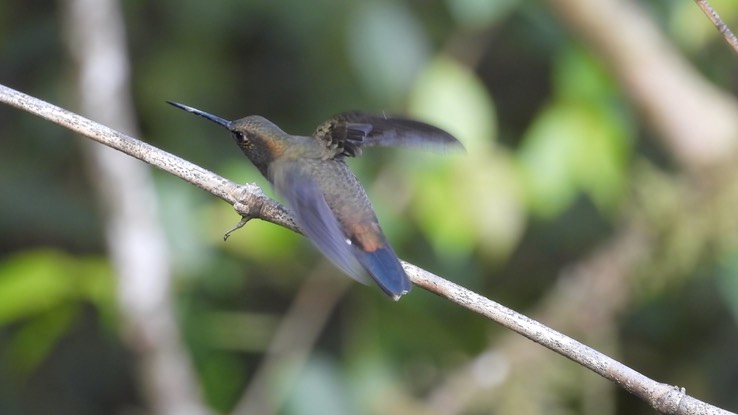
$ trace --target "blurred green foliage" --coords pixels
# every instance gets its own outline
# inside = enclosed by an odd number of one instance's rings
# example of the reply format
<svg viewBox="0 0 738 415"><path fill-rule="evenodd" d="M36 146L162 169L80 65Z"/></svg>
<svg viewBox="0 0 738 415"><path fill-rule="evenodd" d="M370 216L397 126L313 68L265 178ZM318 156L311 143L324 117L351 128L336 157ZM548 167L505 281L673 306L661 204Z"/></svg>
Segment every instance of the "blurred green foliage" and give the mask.
<svg viewBox="0 0 738 415"><path fill-rule="evenodd" d="M616 234L636 205L664 233L655 242L672 248L635 273L628 309L608 322L612 336L603 345L634 368L662 381L685 386L703 400L735 410L738 384L738 244L723 243L713 252L700 247L712 234L669 232L679 218L678 194L672 191L680 177L664 151L653 140L609 71L580 45L540 2L452 0L441 2L386 0L358 2L288 0L207 3L195 1L124 2L132 70L133 92L144 140L234 180L268 186L221 130L164 105L165 99L186 103L229 119L260 113L292 133L308 134L330 114L349 109L406 113L449 130L465 144L468 154L427 154L397 149L373 149L350 163L370 194L387 235L401 257L524 312L540 307L570 265ZM123 414L144 404L140 385L134 385L134 359L123 347L116 314L115 281L103 242L103 214L96 204L74 135L20 111L1 108L0 121L0 414ZM302 283L324 260L302 237L267 223L253 221L224 243L221 235L239 220L230 207L193 187L158 172L154 176L173 255L178 315L208 404L221 414L231 410L258 368L276 326ZM399 303L388 301L378 290L354 284L338 303L300 375L273 388L286 394L282 414L424 413L417 403L458 374L458 369L510 334L484 320L417 288ZM63 50L60 11L31 2L0 2L0 83L73 109L74 70ZM736 91L735 60L709 24L687 0L653 4L662 28L712 81ZM585 369L568 368L544 377L555 380L536 392L515 385L482 406L479 401L461 413L523 413L528 397L558 394L548 413L588 413L585 388L577 381ZM618 392L613 406L617 413L651 413L646 405ZM738 7L726 0L714 2L729 22L738 23Z"/></svg>
<svg viewBox="0 0 738 415"><path fill-rule="evenodd" d="M75 258L61 252L46 250L27 250L6 258L0 265L0 325L6 326L16 324L14 335L7 344L8 357L19 374L27 375L35 368L51 349L60 336L67 330L78 309L81 302L88 302L95 305L98 310L112 322L113 292L111 266L102 258Z"/></svg>

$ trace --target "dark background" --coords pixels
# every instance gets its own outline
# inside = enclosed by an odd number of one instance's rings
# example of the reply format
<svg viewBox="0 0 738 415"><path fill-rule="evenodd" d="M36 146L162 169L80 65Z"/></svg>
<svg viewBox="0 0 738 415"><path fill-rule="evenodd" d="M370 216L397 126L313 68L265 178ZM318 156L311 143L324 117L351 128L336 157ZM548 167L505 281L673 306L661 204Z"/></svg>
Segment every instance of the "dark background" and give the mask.
<svg viewBox="0 0 738 415"><path fill-rule="evenodd" d="M738 410L738 230L734 171L719 161L707 176L678 157L618 75L617 66L567 20L555 2L360 1L281 1L123 1L132 97L141 139L238 182L254 182L272 191L223 130L164 104L165 100L182 102L231 120L254 113L268 118L288 132L306 135L331 114L350 109L407 114L447 129L464 143L469 154L428 154L402 149L373 149L350 163L368 191L390 241L400 257L546 323L659 381L684 387L695 397L732 411ZM309 279L340 288L335 296L315 300L328 310L325 319L309 320L317 343L302 345L306 361L284 360L264 387L275 412L287 414L454 413L566 414L654 413L647 405L571 362L419 288L395 304L375 288L349 282L298 234L254 220L224 243L221 235L239 220L229 205L198 189L156 170L153 178L172 255L174 312L207 409L230 414L268 355L274 332ZM154 414L155 393L146 382L145 358L124 334L115 273L106 251L105 215L96 198L80 137L33 116L3 105L0 114L0 414ZM0 83L76 111L76 68L66 43L65 2L11 1L0 4ZM727 92L732 106L737 84L736 56L692 2L641 2L640 9L696 76ZM738 7L726 1L715 4L729 24L738 24Z"/></svg>

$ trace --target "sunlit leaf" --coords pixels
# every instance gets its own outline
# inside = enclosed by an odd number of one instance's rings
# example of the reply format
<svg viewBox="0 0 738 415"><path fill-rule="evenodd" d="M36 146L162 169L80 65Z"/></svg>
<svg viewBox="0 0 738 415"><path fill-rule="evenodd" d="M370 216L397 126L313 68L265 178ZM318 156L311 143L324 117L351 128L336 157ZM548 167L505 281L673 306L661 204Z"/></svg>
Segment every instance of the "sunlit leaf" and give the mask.
<svg viewBox="0 0 738 415"><path fill-rule="evenodd" d="M98 258L74 258L57 251L45 250L36 250L22 253L5 259L0 265L0 324L30 317L50 310L63 303L85 299L94 301L111 298L112 288L111 270L107 264Z"/></svg>
<svg viewBox="0 0 738 415"><path fill-rule="evenodd" d="M617 97L617 87L610 73L590 54L580 47L570 47L561 51L555 62L553 74L553 84L556 100L569 102L574 101L580 102L585 101L598 105L614 104Z"/></svg>
<svg viewBox="0 0 738 415"><path fill-rule="evenodd" d="M496 114L492 100L483 84L472 71L449 57L441 55L430 62L420 75L409 97L408 109L410 113L421 119L432 123L448 131L461 141L469 153L489 152L496 137Z"/></svg>
<svg viewBox="0 0 738 415"><path fill-rule="evenodd" d="M540 112L527 131L519 152L519 158L525 178L529 204L533 212L544 217L551 217L561 213L582 193L587 194L604 213L613 210L626 185L630 143L630 136L627 118L622 115L614 102L617 98L613 92L612 82L592 59L577 49L571 49L558 60L555 81L558 98Z"/></svg>
<svg viewBox="0 0 738 415"><path fill-rule="evenodd" d="M506 153L493 151L496 132L496 116L492 100L484 86L472 71L449 58L440 56L429 65L420 78L410 98L410 111L422 119L426 119L454 134L466 146L467 154L453 154L430 159L420 158L428 164L420 166L413 176L417 186L417 198L413 203L419 222L435 246L437 254L452 258L464 259L478 243L493 257L502 257L510 251L521 234L524 223L517 174L513 165L507 161Z"/></svg>
<svg viewBox="0 0 738 415"><path fill-rule="evenodd" d="M24 374L34 369L52 349L57 340L63 335L75 316L79 305L84 302L95 304L105 318L112 319L113 299L113 285L112 274L109 264L101 258L89 257L73 257L61 252L50 250L38 250L25 252L6 258L0 265L0 324L20 323L16 333L8 345L7 353L14 364L14 369Z"/></svg>

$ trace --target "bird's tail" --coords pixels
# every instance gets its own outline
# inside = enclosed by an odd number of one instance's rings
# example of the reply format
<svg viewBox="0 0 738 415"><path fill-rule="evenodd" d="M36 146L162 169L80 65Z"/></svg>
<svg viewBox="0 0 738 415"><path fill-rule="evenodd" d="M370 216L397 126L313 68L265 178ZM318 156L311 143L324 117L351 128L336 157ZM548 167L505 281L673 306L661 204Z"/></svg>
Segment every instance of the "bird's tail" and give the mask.
<svg viewBox="0 0 738 415"><path fill-rule="evenodd" d="M356 247L355 252L355 256L364 268L381 289L395 300L399 300L400 297L410 291L412 284L405 272L396 255L389 244L385 244L384 246L372 252L367 252Z"/></svg>

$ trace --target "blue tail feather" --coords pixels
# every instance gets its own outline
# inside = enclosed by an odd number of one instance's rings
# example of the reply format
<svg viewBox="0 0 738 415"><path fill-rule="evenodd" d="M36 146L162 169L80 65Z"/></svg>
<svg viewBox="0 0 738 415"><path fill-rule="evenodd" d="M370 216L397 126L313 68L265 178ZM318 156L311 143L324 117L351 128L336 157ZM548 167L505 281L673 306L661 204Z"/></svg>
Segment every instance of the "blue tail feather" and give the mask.
<svg viewBox="0 0 738 415"><path fill-rule="evenodd" d="M389 245L385 244L385 246L373 252L367 252L355 247L354 253L359 262L383 291L397 300L404 294L410 291L412 285L396 255Z"/></svg>

